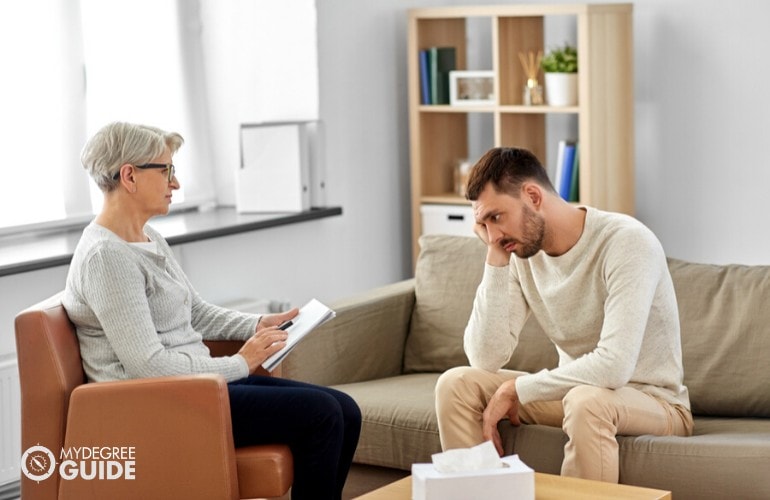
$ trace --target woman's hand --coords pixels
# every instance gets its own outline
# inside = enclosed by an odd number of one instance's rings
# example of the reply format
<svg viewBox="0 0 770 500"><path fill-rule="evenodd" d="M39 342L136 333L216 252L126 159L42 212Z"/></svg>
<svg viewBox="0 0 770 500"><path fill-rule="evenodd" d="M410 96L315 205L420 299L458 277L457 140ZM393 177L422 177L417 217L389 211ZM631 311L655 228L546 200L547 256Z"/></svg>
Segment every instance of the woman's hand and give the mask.
<svg viewBox="0 0 770 500"><path fill-rule="evenodd" d="M257 331L260 331L260 329L275 326L279 326L280 324L297 316L300 310L296 307L288 311L282 313L263 315L260 319L257 326Z"/></svg>
<svg viewBox="0 0 770 500"><path fill-rule="evenodd" d="M286 346L287 333L276 326L270 326L270 327L259 329L252 337L247 340L238 352L247 362L249 369L249 373L254 373L259 366L266 360L281 349Z"/></svg>

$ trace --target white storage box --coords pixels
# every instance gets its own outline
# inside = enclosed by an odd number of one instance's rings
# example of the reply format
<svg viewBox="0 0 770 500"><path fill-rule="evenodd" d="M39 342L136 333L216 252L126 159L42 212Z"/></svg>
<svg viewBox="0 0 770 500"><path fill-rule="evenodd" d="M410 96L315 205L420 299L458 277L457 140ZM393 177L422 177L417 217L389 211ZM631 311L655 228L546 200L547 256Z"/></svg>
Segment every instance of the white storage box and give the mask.
<svg viewBox="0 0 770 500"><path fill-rule="evenodd" d="M521 461L516 454L501 459L506 466L502 468L464 472L442 473L437 471L432 463L412 464L412 500L464 500L473 499L496 500L535 500L534 471Z"/></svg>
<svg viewBox="0 0 770 500"><path fill-rule="evenodd" d="M467 205L446 205L424 204L421 207L422 225L422 234L444 234L464 236L476 236L473 230L475 221L473 214L472 207Z"/></svg>

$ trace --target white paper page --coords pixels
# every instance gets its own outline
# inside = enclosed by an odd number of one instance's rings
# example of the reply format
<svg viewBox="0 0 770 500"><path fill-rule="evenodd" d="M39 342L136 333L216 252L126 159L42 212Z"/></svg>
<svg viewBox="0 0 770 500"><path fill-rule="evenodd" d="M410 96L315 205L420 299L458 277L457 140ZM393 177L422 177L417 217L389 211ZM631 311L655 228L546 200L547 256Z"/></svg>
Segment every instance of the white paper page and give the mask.
<svg viewBox="0 0 770 500"><path fill-rule="evenodd" d="M316 299L311 299L306 305L301 308L298 315L292 320L293 324L287 329L288 336L285 347L266 360L261 366L269 371L273 370L305 336L318 326L335 317L336 313Z"/></svg>

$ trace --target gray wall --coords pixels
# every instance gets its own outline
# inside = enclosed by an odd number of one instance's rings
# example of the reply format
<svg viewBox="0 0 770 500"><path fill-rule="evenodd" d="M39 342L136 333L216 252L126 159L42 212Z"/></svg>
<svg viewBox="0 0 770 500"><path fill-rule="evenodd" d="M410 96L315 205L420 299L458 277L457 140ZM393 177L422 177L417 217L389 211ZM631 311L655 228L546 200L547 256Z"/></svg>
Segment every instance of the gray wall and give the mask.
<svg viewBox="0 0 770 500"><path fill-rule="evenodd" d="M765 25L770 15L770 3L756 0L725 2L693 0L641 0L634 2L636 159L636 215L659 236L669 256L709 263L770 264L770 222L764 206L770 184L770 165L763 159L764 135L770 128L770 93L762 88L765 75L770 77L770 61L763 53L770 44L770 32ZM353 221L362 240L371 243L372 259L392 265L391 276L408 271L408 264L395 262L393 251L406 255L406 210L408 155L405 76L405 9L418 6L506 3L486 0L360 2L356 0L320 0L318 17L321 117L329 122L330 152L336 190L342 188L348 213L355 216L361 209L366 215ZM395 231L389 234L367 228L366 220L379 221ZM404 239L400 247L392 240L398 236ZM335 177L347 173L344 180Z"/></svg>

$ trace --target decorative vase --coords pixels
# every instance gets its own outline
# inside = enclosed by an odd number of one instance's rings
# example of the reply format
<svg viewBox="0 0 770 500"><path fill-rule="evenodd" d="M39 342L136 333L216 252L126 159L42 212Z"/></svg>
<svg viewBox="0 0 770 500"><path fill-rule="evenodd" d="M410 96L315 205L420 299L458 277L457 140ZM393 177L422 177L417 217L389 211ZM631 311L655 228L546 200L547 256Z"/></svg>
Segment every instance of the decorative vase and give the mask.
<svg viewBox="0 0 770 500"><path fill-rule="evenodd" d="M578 77L577 73L545 73L545 83L546 99L549 106L573 106L577 104L578 90Z"/></svg>

